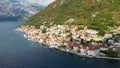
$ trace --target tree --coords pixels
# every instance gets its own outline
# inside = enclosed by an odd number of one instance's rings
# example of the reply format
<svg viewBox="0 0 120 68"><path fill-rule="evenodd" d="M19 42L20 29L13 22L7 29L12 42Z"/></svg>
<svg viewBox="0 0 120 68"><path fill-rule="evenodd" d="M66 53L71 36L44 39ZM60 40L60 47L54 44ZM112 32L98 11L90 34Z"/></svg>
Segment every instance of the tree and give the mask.
<svg viewBox="0 0 120 68"><path fill-rule="evenodd" d="M73 42L73 38L71 36L70 41Z"/></svg>
<svg viewBox="0 0 120 68"><path fill-rule="evenodd" d="M100 51L105 54L109 57L118 57L118 52L111 50L108 50L104 51Z"/></svg>
<svg viewBox="0 0 120 68"><path fill-rule="evenodd" d="M46 27L45 29L44 27L42 30L42 33L46 33L47 31Z"/></svg>

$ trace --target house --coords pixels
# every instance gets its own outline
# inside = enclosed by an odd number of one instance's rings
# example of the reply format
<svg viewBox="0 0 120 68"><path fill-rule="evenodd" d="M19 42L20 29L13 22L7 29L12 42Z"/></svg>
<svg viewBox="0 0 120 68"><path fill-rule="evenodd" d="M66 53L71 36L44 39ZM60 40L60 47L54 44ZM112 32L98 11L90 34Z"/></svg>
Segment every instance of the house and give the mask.
<svg viewBox="0 0 120 68"><path fill-rule="evenodd" d="M112 46L112 50L115 51L119 51L119 47L115 46Z"/></svg>
<svg viewBox="0 0 120 68"><path fill-rule="evenodd" d="M95 48L97 47L91 46L81 46L80 52L82 52L79 54L84 55L91 56L95 56L99 53L99 49Z"/></svg>
<svg viewBox="0 0 120 68"><path fill-rule="evenodd" d="M82 42L79 40L75 40L77 39L73 40L75 44L76 43L78 45Z"/></svg>
<svg viewBox="0 0 120 68"><path fill-rule="evenodd" d="M77 53L80 52L80 47L78 46L73 46L73 51Z"/></svg>
<svg viewBox="0 0 120 68"><path fill-rule="evenodd" d="M103 51L108 50L108 46L99 46L99 50Z"/></svg>
<svg viewBox="0 0 120 68"><path fill-rule="evenodd" d="M107 38L112 38L112 33L108 32L104 34L104 37Z"/></svg>
<svg viewBox="0 0 120 68"><path fill-rule="evenodd" d="M90 32L94 30L93 29L89 29L87 28L89 27L85 26L82 32L82 33L87 34L91 34L93 32Z"/></svg>
<svg viewBox="0 0 120 68"><path fill-rule="evenodd" d="M118 28L114 28L110 31L113 32L117 32L118 30Z"/></svg>
<svg viewBox="0 0 120 68"><path fill-rule="evenodd" d="M115 37L113 45L120 46L120 37L118 36L119 37Z"/></svg>
<svg viewBox="0 0 120 68"><path fill-rule="evenodd" d="M68 42L67 46L72 47L74 46L74 43L72 42Z"/></svg>
<svg viewBox="0 0 120 68"><path fill-rule="evenodd" d="M71 47L74 46L74 42L68 41L64 41L64 45Z"/></svg>
<svg viewBox="0 0 120 68"><path fill-rule="evenodd" d="M87 46L81 46L80 50L80 54L83 55L87 55L88 54L87 51Z"/></svg>
<svg viewBox="0 0 120 68"><path fill-rule="evenodd" d="M95 34L100 33L96 30L90 29L86 29L86 33L93 34Z"/></svg>
<svg viewBox="0 0 120 68"><path fill-rule="evenodd" d="M99 53L99 49L98 49L93 46L88 46L88 55L91 56L95 56Z"/></svg>
<svg viewBox="0 0 120 68"><path fill-rule="evenodd" d="M113 45L114 39L109 39L107 43Z"/></svg>
<svg viewBox="0 0 120 68"><path fill-rule="evenodd" d="M92 39L90 36L86 36L84 40L89 41Z"/></svg>
<svg viewBox="0 0 120 68"><path fill-rule="evenodd" d="M96 41L100 41L104 40L104 37L96 36L98 37L91 38Z"/></svg>
<svg viewBox="0 0 120 68"><path fill-rule="evenodd" d="M114 42L113 45L118 46L120 46L120 42Z"/></svg>
<svg viewBox="0 0 120 68"><path fill-rule="evenodd" d="M76 31L78 28L78 26L76 25L71 25L70 28L71 31Z"/></svg>
<svg viewBox="0 0 120 68"><path fill-rule="evenodd" d="M119 32L120 30L120 25L118 28Z"/></svg>
<svg viewBox="0 0 120 68"><path fill-rule="evenodd" d="M61 46L61 44L62 44L60 40L55 40L53 41L54 45Z"/></svg>

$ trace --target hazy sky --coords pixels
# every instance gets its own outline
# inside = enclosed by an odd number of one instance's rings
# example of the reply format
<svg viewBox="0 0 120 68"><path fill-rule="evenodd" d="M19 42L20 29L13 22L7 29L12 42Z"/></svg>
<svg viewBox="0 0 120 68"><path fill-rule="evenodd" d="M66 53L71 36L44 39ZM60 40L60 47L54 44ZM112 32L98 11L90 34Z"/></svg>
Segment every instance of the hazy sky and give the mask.
<svg viewBox="0 0 120 68"><path fill-rule="evenodd" d="M47 5L55 0L27 0L28 2L33 3L38 3L43 5Z"/></svg>
<svg viewBox="0 0 120 68"><path fill-rule="evenodd" d="M32 3L37 3L43 5L47 5L56 0L0 0L3 1L22 1Z"/></svg>

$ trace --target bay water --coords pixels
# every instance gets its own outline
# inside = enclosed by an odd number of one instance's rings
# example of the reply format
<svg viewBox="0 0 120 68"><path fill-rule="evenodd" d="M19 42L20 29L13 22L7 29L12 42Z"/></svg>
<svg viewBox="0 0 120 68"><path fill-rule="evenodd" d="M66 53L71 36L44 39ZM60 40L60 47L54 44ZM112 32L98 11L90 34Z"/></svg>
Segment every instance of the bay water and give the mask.
<svg viewBox="0 0 120 68"><path fill-rule="evenodd" d="M52 50L48 48L43 46L43 45L33 42L29 41L23 37L23 34L19 32L15 31L15 30L20 23L21 25L21 22L12 22L6 21L8 22L0 22L0 68L120 68L120 61L111 60L103 59L84 58L74 55L73 55L56 50Z"/></svg>

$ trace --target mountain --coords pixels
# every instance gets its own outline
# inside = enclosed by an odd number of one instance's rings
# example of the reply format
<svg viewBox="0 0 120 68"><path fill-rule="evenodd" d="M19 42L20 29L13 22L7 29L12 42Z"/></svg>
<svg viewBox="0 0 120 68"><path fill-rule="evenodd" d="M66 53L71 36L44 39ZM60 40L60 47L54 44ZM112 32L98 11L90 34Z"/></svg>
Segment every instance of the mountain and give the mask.
<svg viewBox="0 0 120 68"><path fill-rule="evenodd" d="M33 3L35 4L31 4L26 2L14 1L15 0L11 1L0 1L0 21L7 21L5 20L12 21L25 20L26 19L32 15L36 13L41 9L43 8L43 6L39 4Z"/></svg>
<svg viewBox="0 0 120 68"><path fill-rule="evenodd" d="M76 25L84 25L88 26L88 28L99 30L100 30L101 33L104 33L109 30L109 28L117 26L120 26L120 1L118 0L56 0L56 1L49 5L38 13L34 15L24 22L24 25L33 25L37 27L35 28L39 28L40 25L43 24L49 25L54 24L59 24Z"/></svg>

